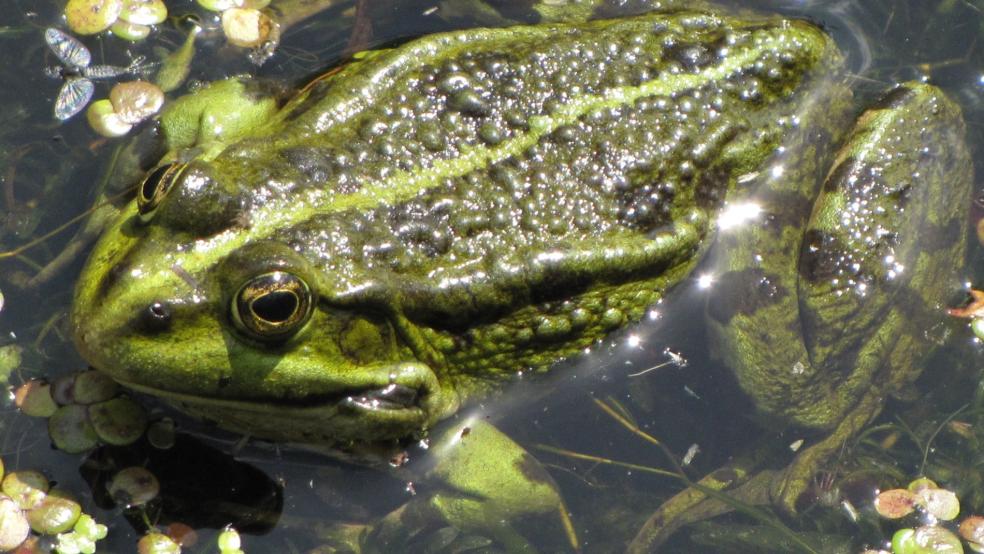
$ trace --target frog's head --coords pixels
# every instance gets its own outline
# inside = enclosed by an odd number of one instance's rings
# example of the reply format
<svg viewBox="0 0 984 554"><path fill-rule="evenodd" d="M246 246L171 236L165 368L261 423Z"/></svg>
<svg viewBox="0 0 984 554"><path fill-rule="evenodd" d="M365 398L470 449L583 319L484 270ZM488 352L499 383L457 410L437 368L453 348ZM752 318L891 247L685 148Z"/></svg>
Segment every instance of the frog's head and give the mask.
<svg viewBox="0 0 984 554"><path fill-rule="evenodd" d="M301 245L278 239L283 217L291 212L277 202L256 201L258 193L231 186L213 163L199 160L184 164L166 164L149 172L133 201L99 240L78 282L72 315L76 343L86 360L130 388L160 396L186 410L219 422L224 426L263 437L344 445L352 441L381 441L410 435L447 415L457 407L457 395L440 387L436 374L409 346L384 307L338 302L337 284L346 278L316 267L299 252Z"/></svg>

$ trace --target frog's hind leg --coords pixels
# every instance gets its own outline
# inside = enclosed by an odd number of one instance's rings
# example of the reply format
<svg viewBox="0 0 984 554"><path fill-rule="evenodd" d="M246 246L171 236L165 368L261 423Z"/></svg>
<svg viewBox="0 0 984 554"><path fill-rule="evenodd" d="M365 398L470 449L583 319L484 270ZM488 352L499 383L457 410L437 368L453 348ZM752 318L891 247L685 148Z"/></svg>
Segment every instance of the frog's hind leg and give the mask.
<svg viewBox="0 0 984 554"><path fill-rule="evenodd" d="M761 462L762 452L760 448L756 453L738 460L732 465L717 470L701 479L696 485L686 488L661 505L645 522L627 548L627 552L634 554L653 552L675 532L686 525L705 520L734 511L736 503L750 506L765 505L771 501L769 490L776 477L776 472L769 470L754 473L750 472ZM725 501L714 493L728 496L729 500Z"/></svg>
<svg viewBox="0 0 984 554"><path fill-rule="evenodd" d="M854 410L828 435L818 442L804 449L783 470L761 469L769 460L783 455L778 444L760 444L728 466L719 469L701 479L697 484L682 491L663 504L650 516L629 545L628 553L653 552L674 533L684 526L735 511L736 506L776 506L788 514L796 513L795 502L801 499L816 473L818 467L837 454L845 442L862 430L879 413L883 400L881 393L874 391L859 402Z"/></svg>
<svg viewBox="0 0 984 554"><path fill-rule="evenodd" d="M802 498L817 472L826 461L834 457L843 447L846 442L855 436L877 416L881 409L884 398L881 394L873 392L864 396L854 409L846 415L836 428L818 442L804 449L795 458L784 470L775 474L771 484L770 496L773 503L789 514L797 513L796 503Z"/></svg>
<svg viewBox="0 0 984 554"><path fill-rule="evenodd" d="M932 327L943 325L945 300L958 284L958 273L965 256L966 220L972 180L971 160L964 141L964 127L959 108L936 87L922 83L906 83L889 92L877 105L863 114L846 145L840 150L817 201L801 251L798 286L799 316L811 367L803 373L813 373L810 389L799 389L803 410L787 412L791 421L807 427L829 430L822 440L799 454L774 488L775 502L788 513L796 513L795 503L808 486L816 469L878 415L885 400L913 382L923 370L922 360L934 347Z"/></svg>
<svg viewBox="0 0 984 554"><path fill-rule="evenodd" d="M717 356L730 367L762 416L795 429L811 429L823 434L765 484L753 477L726 482L712 475L699 484L712 490L732 489L752 498L768 489L770 502L790 515L822 464L878 415L886 399L904 389L920 375L923 357L934 347L931 330L945 319L943 306L964 261L966 221L972 174L959 108L934 86L908 82L889 93L877 106L863 114L844 147L838 153L803 232L800 223L752 229L740 236L724 237L728 270L718 280L731 297L715 299L709 306L709 326ZM679 493L656 512L632 544L635 551L646 551L684 524L728 511L709 490ZM777 193L766 190L763 212L782 215L782 205L769 202ZM761 464L753 458L741 470L753 476Z"/></svg>

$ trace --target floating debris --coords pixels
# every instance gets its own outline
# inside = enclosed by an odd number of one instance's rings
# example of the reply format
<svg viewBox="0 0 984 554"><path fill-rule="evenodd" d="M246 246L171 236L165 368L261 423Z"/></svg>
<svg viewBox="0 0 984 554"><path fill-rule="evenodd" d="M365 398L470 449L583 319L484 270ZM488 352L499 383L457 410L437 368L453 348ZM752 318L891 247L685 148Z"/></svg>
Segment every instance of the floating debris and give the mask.
<svg viewBox="0 0 984 554"><path fill-rule="evenodd" d="M162 0L69 0L64 11L67 23L73 32L84 35L98 34L108 29L115 35L127 40L136 41L141 40L149 35L152 26L163 22L167 16L167 8Z"/></svg>
<svg viewBox="0 0 984 554"><path fill-rule="evenodd" d="M21 347L13 344L0 347L0 376L6 382L12 372L21 365Z"/></svg>
<svg viewBox="0 0 984 554"><path fill-rule="evenodd" d="M123 7L119 14L119 19L126 22L137 25L150 26L158 24L164 21L167 16L167 7L162 0L124 0Z"/></svg>
<svg viewBox="0 0 984 554"><path fill-rule="evenodd" d="M250 8L234 8L223 11L222 16L222 27L229 43L239 47L255 48L277 38L278 33L278 25L268 16L259 10Z"/></svg>
<svg viewBox="0 0 984 554"><path fill-rule="evenodd" d="M960 503L955 493L949 490L937 488L924 488L915 493L915 502L929 514L938 520L945 521L949 521L956 518L959 514L960 508Z"/></svg>
<svg viewBox="0 0 984 554"><path fill-rule="evenodd" d="M897 519L908 515L914 511L916 502L915 495L907 489L891 489L879 493L874 502L876 512L881 516L890 519Z"/></svg>
<svg viewBox="0 0 984 554"><path fill-rule="evenodd" d="M33 531L40 534L53 535L66 532L72 529L82 513L81 506L68 492L58 489L52 489L40 504L27 512L27 518Z"/></svg>
<svg viewBox="0 0 984 554"><path fill-rule="evenodd" d="M218 547L222 554L242 554L243 552L241 548L241 539L239 534L234 528L228 527L219 534L217 541Z"/></svg>
<svg viewBox="0 0 984 554"><path fill-rule="evenodd" d="M211 11L222 12L234 8L240 8L243 4L242 0L197 0L197 3L204 8Z"/></svg>
<svg viewBox="0 0 984 554"><path fill-rule="evenodd" d="M0 551L6 552L12 551L20 545L27 539L30 532L30 525L24 512L12 499L6 496L0 495Z"/></svg>
<svg viewBox="0 0 984 554"><path fill-rule="evenodd" d="M694 443L688 449L683 457L681 461L681 465L685 467L690 465L696 456L701 451L698 444Z"/></svg>
<svg viewBox="0 0 984 554"><path fill-rule="evenodd" d="M155 421L149 424L146 434L147 440L151 446L160 450L166 450L172 448L176 441L176 433L174 420L170 418L162 418L161 420Z"/></svg>
<svg viewBox="0 0 984 554"><path fill-rule="evenodd" d="M211 11L222 12L235 8L243 8L260 10L268 6L272 0L196 0L199 5Z"/></svg>
<svg viewBox="0 0 984 554"><path fill-rule="evenodd" d="M966 306L959 308L951 308L946 311L951 316L971 319L971 329L978 338L984 340L984 291L973 289L968 289L972 299Z"/></svg>
<svg viewBox="0 0 984 554"><path fill-rule="evenodd" d="M95 554L96 542L106 537L108 532L107 526L97 523L90 515L84 514L78 501L66 491L51 488L48 479L40 472L28 470L9 473L3 480L3 492L0 496L0 552L15 552L19 554L30 554L51 551L51 536L58 535L53 551L59 554ZM39 542L39 537L30 535L31 530L40 535L49 535ZM3 472L3 463L0 459L0 476Z"/></svg>
<svg viewBox="0 0 984 554"><path fill-rule="evenodd" d="M61 374L51 382L51 393L56 403L62 406L74 403L74 384L75 378L78 373Z"/></svg>
<svg viewBox="0 0 984 554"><path fill-rule="evenodd" d="M919 492L924 489L936 489L940 488L936 482L926 477L920 477L910 482L907 488L908 491L914 494Z"/></svg>
<svg viewBox="0 0 984 554"><path fill-rule="evenodd" d="M161 533L154 532L144 536L139 541L137 547L138 554L180 554L181 550L181 546L171 538Z"/></svg>
<svg viewBox="0 0 984 554"><path fill-rule="evenodd" d="M159 87L151 82L137 81L118 83L112 88L109 98L115 112L125 124L135 125L156 114L163 107L164 93Z"/></svg>
<svg viewBox="0 0 984 554"><path fill-rule="evenodd" d="M96 434L101 441L107 444L123 446L136 442L143 434L147 426L147 418L145 410L133 400L127 397L118 397L107 401L94 404L88 407L88 415Z"/></svg>
<svg viewBox="0 0 984 554"><path fill-rule="evenodd" d="M131 444L142 437L147 427L147 414L143 407L128 397L120 395L119 385L105 374L94 370L59 376L50 385L40 381L30 381L19 388L15 394L15 402L25 414L40 417L49 417L48 424L49 435L56 448L69 453L81 453L96 447L101 443L121 446Z"/></svg>
<svg viewBox="0 0 984 554"><path fill-rule="evenodd" d="M84 35L97 34L109 28L119 17L125 4L122 0L69 0L66 5L64 11L67 23L73 32Z"/></svg>
<svg viewBox="0 0 984 554"><path fill-rule="evenodd" d="M132 129L132 125L124 122L120 116L116 113L110 100L106 99L102 99L93 103L87 111L86 116L90 126L97 133L105 137L117 137L125 135Z"/></svg>
<svg viewBox="0 0 984 554"><path fill-rule="evenodd" d="M261 65L271 57L279 44L281 30L279 22L261 10L270 4L270 0L198 0L199 4L206 9L221 13L222 29L229 43L236 46L252 49L248 58L256 65Z"/></svg>
<svg viewBox="0 0 984 554"><path fill-rule="evenodd" d="M96 542L106 537L108 533L108 527L98 523L89 514L82 514L76 522L71 532L59 534L56 550L60 554L94 554L96 550Z"/></svg>
<svg viewBox="0 0 984 554"><path fill-rule="evenodd" d="M83 453L97 446L99 442L99 438L88 417L87 407L83 405L71 404L59 408L48 420L48 427L49 435L56 448L71 454Z"/></svg>
<svg viewBox="0 0 984 554"><path fill-rule="evenodd" d="M119 393L119 385L110 377L106 373L99 371L92 370L88 371L84 371L76 375L73 386L73 394L74 402L80 404L93 404L111 399Z"/></svg>
<svg viewBox="0 0 984 554"><path fill-rule="evenodd" d="M202 28L196 24L191 29L182 46L173 52L164 56L161 67L154 77L154 82L160 87L163 92L169 92L181 86L187 78L190 71L191 63L195 53L194 43Z"/></svg>
<svg viewBox="0 0 984 554"><path fill-rule="evenodd" d="M138 466L134 466L118 471L108 486L108 491L110 495L117 504L129 507L144 505L157 497L160 491L160 485L158 479L147 469Z"/></svg>
<svg viewBox="0 0 984 554"><path fill-rule="evenodd" d="M970 548L975 552L979 553L984 552L984 517L974 515L966 518L960 523L958 530L958 534L967 541Z"/></svg>
<svg viewBox="0 0 984 554"><path fill-rule="evenodd" d="M960 554L964 552L960 539L946 528L935 525L926 525L915 529L908 528L899 530L892 538L892 553L897 554Z"/></svg>
<svg viewBox="0 0 984 554"><path fill-rule="evenodd" d="M64 82L56 98L54 106L54 118L65 121L75 115L87 105L94 92L94 80L115 78L122 75L137 73L143 60L137 57L129 66L91 65L91 53L79 40L56 28L46 28L44 36L50 49L64 66L45 69L46 73L53 78L62 78Z"/></svg>
<svg viewBox="0 0 984 554"><path fill-rule="evenodd" d="M50 384L39 380L31 380L26 382L16 389L14 395L14 401L16 406L26 415L33 417L51 417L58 408L52 396Z"/></svg>
<svg viewBox="0 0 984 554"><path fill-rule="evenodd" d="M669 359L668 360L655 365L635 373L628 374L628 377L637 377L643 375L660 368L668 366L675 366L679 368L686 368L689 362L682 354L674 351L667 347L662 354Z"/></svg>
<svg viewBox="0 0 984 554"><path fill-rule="evenodd" d="M188 525L180 522L171 522L166 529L166 534L181 546L194 546L198 541L198 534L195 529Z"/></svg>
<svg viewBox="0 0 984 554"><path fill-rule="evenodd" d="M163 105L164 99L164 92L155 84L140 80L129 82L119 83L112 88L109 100L104 99L93 103L87 111L87 119L94 131L106 137L118 137L126 134L137 124L157 113Z"/></svg>
<svg viewBox="0 0 984 554"><path fill-rule="evenodd" d="M118 20L113 23L110 30L113 34L123 39L135 42L145 39L150 33L153 25L163 22L167 16L167 9L162 0L123 0L124 4Z"/></svg>
<svg viewBox="0 0 984 554"><path fill-rule="evenodd" d="M892 554L928 554L963 553L963 547L959 537L939 523L951 521L959 515L960 503L956 494L948 489L940 487L932 480L922 476L910 482L906 489L893 489L880 492L873 503L878 514L889 519L897 519L907 516L917 508L926 515L927 524L915 529L909 528L898 530L892 538ZM984 517L973 515L964 519L959 526L959 535L966 540L969 548L975 552L984 553Z"/></svg>
<svg viewBox="0 0 984 554"><path fill-rule="evenodd" d="M14 501L21 509L28 510L37 506L43 501L49 490L50 484L47 478L38 471L28 470L22 470L8 473L4 478L2 484L2 493Z"/></svg>
<svg viewBox="0 0 984 554"><path fill-rule="evenodd" d="M148 26L128 22L121 20L117 20L110 28L111 33L120 38L133 42L137 42L143 40L148 37L152 29Z"/></svg>

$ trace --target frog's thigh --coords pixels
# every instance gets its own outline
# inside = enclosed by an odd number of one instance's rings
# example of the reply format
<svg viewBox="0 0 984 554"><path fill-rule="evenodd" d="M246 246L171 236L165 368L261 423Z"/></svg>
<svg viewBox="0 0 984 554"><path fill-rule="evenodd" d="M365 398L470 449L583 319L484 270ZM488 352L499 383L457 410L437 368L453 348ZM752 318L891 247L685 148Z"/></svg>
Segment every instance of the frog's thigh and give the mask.
<svg viewBox="0 0 984 554"><path fill-rule="evenodd" d="M877 107L863 113L847 144L840 150L816 204L803 244L798 285L804 334L812 361L819 366L850 365L850 352L888 326L897 328L890 349L917 352L929 346L922 333L928 321L941 320L941 309L963 262L966 207L972 181L970 157L964 142L964 127L959 108L936 88L922 83L907 83L890 92ZM857 369L825 373L846 375L842 382L859 398L879 368L871 367L865 375ZM898 374L903 360L919 358L892 356Z"/></svg>
<svg viewBox="0 0 984 554"><path fill-rule="evenodd" d="M942 317L942 304L964 258L966 205L972 181L970 158L963 139L964 127L958 108L935 87L910 82L890 93L878 107L865 113L836 160L812 214L802 250L796 294L777 294L750 316L738 313L716 318L712 308L710 326L718 338L717 347L759 410L782 421L809 428L829 430L823 439L803 450L772 484L772 501L791 513L819 466L878 414L886 397L919 375L922 355L932 347L924 330ZM667 518L640 532L633 544L650 544L679 525L675 518L691 522L698 513L712 514L704 494L691 492L679 495L653 516L664 514ZM803 340L785 340L793 335L773 332L775 328L801 331ZM753 240L754 249L736 250L738 257L763 248Z"/></svg>
<svg viewBox="0 0 984 554"><path fill-rule="evenodd" d="M813 393L830 408L825 422L834 428L825 439L800 454L787 471L777 491L779 504L792 513L797 496L805 489L818 465L878 414L884 400L919 375L925 354L933 348L924 331L944 319L942 307L955 283L964 258L966 205L972 181L970 157L964 143L964 127L959 108L935 87L921 83L907 83L890 92L876 107L865 112L837 157L815 207L803 245L798 290L804 339L818 377L828 382Z"/></svg>
<svg viewBox="0 0 984 554"><path fill-rule="evenodd" d="M970 158L963 140L964 128L958 107L937 88L921 83L907 83L890 92L876 107L864 113L836 159L813 212L801 254L798 293L804 338L817 384L801 392L817 405L826 407L815 421L802 420L808 426L833 429L823 440L799 454L776 487L777 503L793 514L797 497L806 489L816 469L878 414L885 399L919 376L925 354L934 346L924 331L943 320L943 306L964 260L966 206L972 180Z"/></svg>

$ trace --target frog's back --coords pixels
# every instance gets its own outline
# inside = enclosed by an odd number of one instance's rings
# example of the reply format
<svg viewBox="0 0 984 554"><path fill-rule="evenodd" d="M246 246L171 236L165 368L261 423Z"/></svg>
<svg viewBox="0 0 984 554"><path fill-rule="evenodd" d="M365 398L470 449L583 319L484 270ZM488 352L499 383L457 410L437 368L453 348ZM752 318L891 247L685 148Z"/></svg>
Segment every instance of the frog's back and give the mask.
<svg viewBox="0 0 984 554"><path fill-rule="evenodd" d="M268 238L288 243L316 263L325 279L318 287L323 300L343 307L366 301L394 304L465 371L487 369L498 353L504 367L540 366L635 318L693 266L714 212L739 180L757 172L819 96L836 107L844 90L830 84L837 76L841 58L827 36L808 23L773 20L737 21L713 14L681 13L566 25L470 30L427 37L395 50L379 52L309 86L261 136L234 146L213 162L213 172L233 179L248 193L249 241Z"/></svg>

